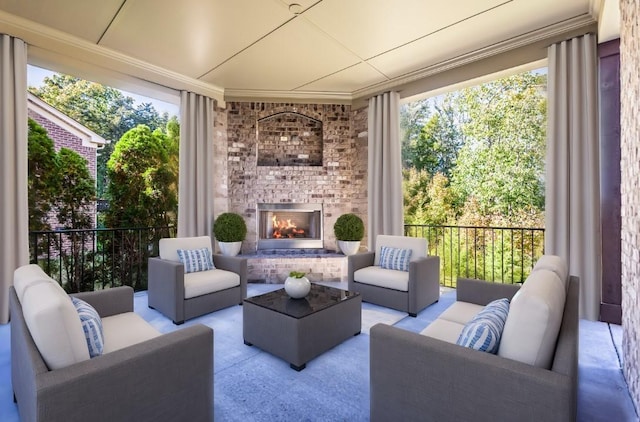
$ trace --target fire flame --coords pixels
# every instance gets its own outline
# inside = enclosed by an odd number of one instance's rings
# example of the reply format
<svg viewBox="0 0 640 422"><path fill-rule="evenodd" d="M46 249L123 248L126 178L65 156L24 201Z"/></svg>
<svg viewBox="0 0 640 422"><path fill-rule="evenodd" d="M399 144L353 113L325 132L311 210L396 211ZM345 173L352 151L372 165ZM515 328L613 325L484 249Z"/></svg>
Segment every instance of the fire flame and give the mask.
<svg viewBox="0 0 640 422"><path fill-rule="evenodd" d="M279 239L282 238L287 238L304 237L305 231L302 229L298 229L296 225L290 221L291 219L282 220L278 220L276 215L272 216L273 232L273 238Z"/></svg>

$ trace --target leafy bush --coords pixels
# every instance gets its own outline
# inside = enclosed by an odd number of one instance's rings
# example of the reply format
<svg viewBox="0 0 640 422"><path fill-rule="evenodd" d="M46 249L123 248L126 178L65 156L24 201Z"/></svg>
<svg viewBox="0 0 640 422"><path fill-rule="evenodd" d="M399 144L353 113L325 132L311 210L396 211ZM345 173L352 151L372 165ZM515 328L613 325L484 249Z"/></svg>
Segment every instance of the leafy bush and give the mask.
<svg viewBox="0 0 640 422"><path fill-rule="evenodd" d="M336 221L334 225L334 232L337 240L344 241L360 241L364 236L364 225L362 219L354 214L350 213L341 215Z"/></svg>
<svg viewBox="0 0 640 422"><path fill-rule="evenodd" d="M235 242L244 240L247 232L247 228L243 217L238 214L229 212L227 213L223 213L218 216L214 223L213 230L215 238L219 241L224 242Z"/></svg>

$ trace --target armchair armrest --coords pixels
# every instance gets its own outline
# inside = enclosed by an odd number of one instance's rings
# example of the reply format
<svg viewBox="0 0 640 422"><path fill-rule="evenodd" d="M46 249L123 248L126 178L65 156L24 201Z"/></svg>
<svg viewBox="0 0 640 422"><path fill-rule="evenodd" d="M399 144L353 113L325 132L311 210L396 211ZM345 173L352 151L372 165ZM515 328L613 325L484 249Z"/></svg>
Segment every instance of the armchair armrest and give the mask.
<svg viewBox="0 0 640 422"><path fill-rule="evenodd" d="M520 289L520 285L510 284L496 283L480 280L464 278L458 278L456 291L457 293L457 300L476 304L484 306L494 300L504 298L511 300L515 293Z"/></svg>
<svg viewBox="0 0 640 422"><path fill-rule="evenodd" d="M414 316L426 306L439 300L440 290L439 282L440 272L440 258L437 256L427 256L411 262L409 266L409 284L408 289L409 293L409 314Z"/></svg>
<svg viewBox="0 0 640 422"><path fill-rule="evenodd" d="M71 295L85 301L95 308L100 317L106 317L122 313L133 312L134 308L133 289L129 286L121 286L109 289L87 292L76 293Z"/></svg>
<svg viewBox="0 0 640 422"><path fill-rule="evenodd" d="M184 307L183 305L185 292L184 285L184 266L182 263L158 258L149 258L148 265L148 302L149 306L158 310L170 318L175 322L184 321Z"/></svg>
<svg viewBox="0 0 640 422"><path fill-rule="evenodd" d="M213 254L214 265L216 268L236 273L240 276L240 282L242 293L242 299L246 298L247 294L247 280L248 276L247 259L245 258L234 256L227 256L219 254Z"/></svg>
<svg viewBox="0 0 640 422"><path fill-rule="evenodd" d="M348 263L348 289L351 290L353 289L354 278L353 276L355 271L370 266L374 265L375 259L375 252L369 251L355 254L347 257Z"/></svg>
<svg viewBox="0 0 640 422"><path fill-rule="evenodd" d="M37 380L38 412L41 420L156 420L160 421L175 420L213 420L213 331L209 327L199 324L184 329L178 330L144 342L64 368L43 374Z"/></svg>
<svg viewBox="0 0 640 422"><path fill-rule="evenodd" d="M448 421L476 420L485 421L512 420L527 421L566 421L572 419L571 402L571 378L567 376L494 355L474 350L383 324L377 324L370 330L370 347L371 421L404 420L422 420L427 414L431 420Z"/></svg>

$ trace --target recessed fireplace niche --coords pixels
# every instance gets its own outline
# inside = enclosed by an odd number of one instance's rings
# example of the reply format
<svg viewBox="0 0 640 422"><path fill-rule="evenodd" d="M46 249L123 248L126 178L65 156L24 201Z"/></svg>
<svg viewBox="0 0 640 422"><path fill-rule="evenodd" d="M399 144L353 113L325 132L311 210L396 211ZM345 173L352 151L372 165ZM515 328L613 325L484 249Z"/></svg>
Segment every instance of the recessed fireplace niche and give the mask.
<svg viewBox="0 0 640 422"><path fill-rule="evenodd" d="M314 118L295 112L280 112L257 120L257 166L323 166L323 122Z"/></svg>
<svg viewBox="0 0 640 422"><path fill-rule="evenodd" d="M310 249L323 247L322 212L322 204L296 204L290 203L271 204L265 203L257 205L258 213L258 233L257 249Z"/></svg>

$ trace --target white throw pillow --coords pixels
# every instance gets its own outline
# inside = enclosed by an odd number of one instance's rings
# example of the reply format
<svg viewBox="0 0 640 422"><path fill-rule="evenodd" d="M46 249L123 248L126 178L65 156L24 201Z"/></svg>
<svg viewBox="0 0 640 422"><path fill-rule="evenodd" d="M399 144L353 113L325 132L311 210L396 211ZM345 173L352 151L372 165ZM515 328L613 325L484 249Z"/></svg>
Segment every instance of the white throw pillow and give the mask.
<svg viewBox="0 0 640 422"><path fill-rule="evenodd" d="M532 365L537 367L550 368L554 354L557 337L562 320L566 295L563 283L553 271L547 270L538 270L531 273L517 294L513 297L505 324L498 352L500 356Z"/></svg>

